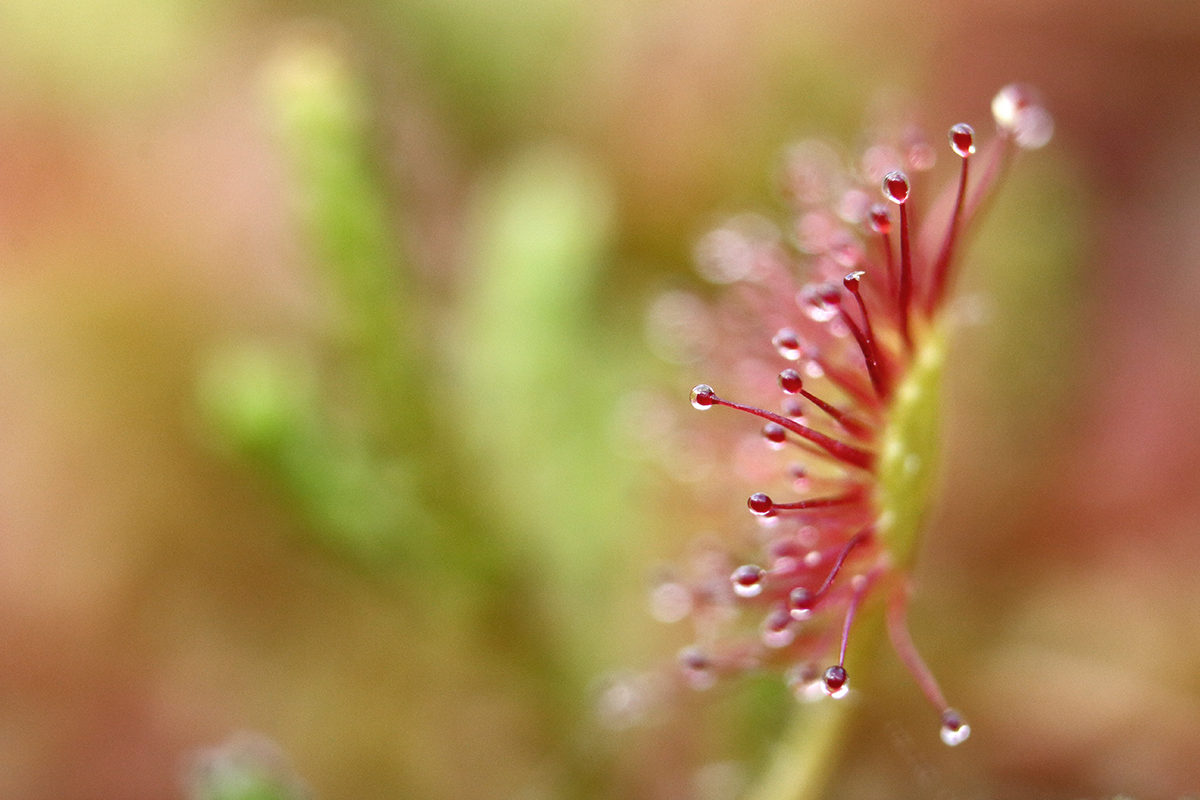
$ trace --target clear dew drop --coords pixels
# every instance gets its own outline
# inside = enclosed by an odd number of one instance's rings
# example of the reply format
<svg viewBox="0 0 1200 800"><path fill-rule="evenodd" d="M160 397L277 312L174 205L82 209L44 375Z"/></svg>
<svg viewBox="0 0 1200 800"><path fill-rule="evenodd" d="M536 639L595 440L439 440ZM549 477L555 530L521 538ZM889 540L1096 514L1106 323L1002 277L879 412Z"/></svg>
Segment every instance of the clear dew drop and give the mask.
<svg viewBox="0 0 1200 800"><path fill-rule="evenodd" d="M898 171L894 171L885 176L882 186L883 193L886 198L899 205L905 203L909 197L910 185L907 176L902 172Z"/></svg>
<svg viewBox="0 0 1200 800"><path fill-rule="evenodd" d="M795 361L800 358L802 350L801 343L797 334L792 328L783 328L776 333L772 340L772 344L782 357L791 361Z"/></svg>
<svg viewBox="0 0 1200 800"><path fill-rule="evenodd" d="M716 404L715 393L711 386L704 384L699 384L691 391L691 403L693 407L699 410L707 410Z"/></svg>
<svg viewBox="0 0 1200 800"><path fill-rule="evenodd" d="M829 696L833 698L838 699L845 697L849 692L848 681L848 677L845 669L841 665L836 665L828 668L825 672L823 678L824 691Z"/></svg>
<svg viewBox="0 0 1200 800"><path fill-rule="evenodd" d="M942 722L940 730L940 737L945 744L952 747L962 743L970 737L970 727L965 721L960 713L954 709L947 709L942 715Z"/></svg>
<svg viewBox="0 0 1200 800"><path fill-rule="evenodd" d="M763 592L766 571L757 565L747 564L737 568L731 575L731 583L734 593L738 596L744 598L756 597Z"/></svg>
<svg viewBox="0 0 1200 800"><path fill-rule="evenodd" d="M960 123L955 125L950 129L949 138L951 146L955 153L961 157L965 158L975 152L974 135L974 131L970 125L964 123Z"/></svg>

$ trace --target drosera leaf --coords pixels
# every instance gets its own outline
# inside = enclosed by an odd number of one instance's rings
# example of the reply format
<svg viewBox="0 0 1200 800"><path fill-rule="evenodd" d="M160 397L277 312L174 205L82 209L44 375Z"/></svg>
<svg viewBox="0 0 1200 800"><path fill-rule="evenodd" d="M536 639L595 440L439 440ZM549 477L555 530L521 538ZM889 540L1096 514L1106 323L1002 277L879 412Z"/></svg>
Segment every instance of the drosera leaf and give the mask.
<svg viewBox="0 0 1200 800"><path fill-rule="evenodd" d="M895 566L903 568L910 566L923 524L934 493L940 443L940 407L942 372L946 359L947 339L944 333L945 325L940 320L923 336L908 373L898 387L881 440L876 501L879 511L878 533Z"/></svg>

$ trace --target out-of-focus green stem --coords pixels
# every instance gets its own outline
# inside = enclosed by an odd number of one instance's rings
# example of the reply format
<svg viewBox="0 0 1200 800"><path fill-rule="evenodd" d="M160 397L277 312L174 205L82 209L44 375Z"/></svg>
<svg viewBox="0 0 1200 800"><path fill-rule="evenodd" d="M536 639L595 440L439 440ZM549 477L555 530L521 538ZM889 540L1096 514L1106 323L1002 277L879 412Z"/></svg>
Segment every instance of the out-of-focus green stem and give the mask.
<svg viewBox="0 0 1200 800"><path fill-rule="evenodd" d="M427 563L445 537L435 536L435 487L446 484L446 449L438 447L429 394L429 353L416 317L410 278L374 160L365 94L335 48L316 40L296 40L285 45L269 62L265 77L265 108L284 159L288 194L303 249L329 303L330 323L313 348L256 341L237 343L214 353L201 380L201 402L225 443L252 460L284 488L322 542L363 563Z"/></svg>
<svg viewBox="0 0 1200 800"><path fill-rule="evenodd" d="M611 571L628 568L623 539L635 521L628 499L632 477L627 462L612 458L612 402L631 381L626 342L606 330L595 300L612 240L614 201L606 176L577 152L547 143L518 154L479 185L470 219L472 281L463 296L458 364L461 433L492 471L476 498L498 523L509 527L514 540L523 542L536 562L563 639L556 644L579 657L580 677L604 656L605 633L616 622Z"/></svg>
<svg viewBox="0 0 1200 800"><path fill-rule="evenodd" d="M379 418L392 421L385 434L407 445L419 443L429 406L422 392L426 357L411 295L410 277L397 242L397 227L389 218L388 205L373 162L367 101L362 90L332 46L300 41L283 48L272 60L266 79L268 103L277 136L288 161L295 211L313 262L334 289L336 330L346 354L357 361L367 387L381 407L373 410Z"/></svg>
<svg viewBox="0 0 1200 800"><path fill-rule="evenodd" d="M906 376L897 388L881 441L876 500L879 534L892 565L902 570L911 562L935 484L940 426L940 388L947 343L940 322L923 333ZM827 700L798 713L757 789L749 795L750 800L819 800L840 757L841 747L854 705L844 700ZM856 622L846 662L852 686L868 679L869 666L876 653L883 629L881 609L865 609Z"/></svg>
<svg viewBox="0 0 1200 800"><path fill-rule="evenodd" d="M753 791L747 796L747 800L819 800L836 764L852 711L850 704L843 701L825 700L811 707L800 710L795 716L783 739L779 742L767 771Z"/></svg>
<svg viewBox="0 0 1200 800"><path fill-rule="evenodd" d="M766 770L744 800L819 800L825 795L830 780L841 759L844 750L843 745L853 720L855 701L852 693L850 697L835 700L828 698L798 708L787 730L775 747ZM870 664L878 650L884 627L882 609L871 605L856 622L846 661L851 686L855 687L870 679Z"/></svg>

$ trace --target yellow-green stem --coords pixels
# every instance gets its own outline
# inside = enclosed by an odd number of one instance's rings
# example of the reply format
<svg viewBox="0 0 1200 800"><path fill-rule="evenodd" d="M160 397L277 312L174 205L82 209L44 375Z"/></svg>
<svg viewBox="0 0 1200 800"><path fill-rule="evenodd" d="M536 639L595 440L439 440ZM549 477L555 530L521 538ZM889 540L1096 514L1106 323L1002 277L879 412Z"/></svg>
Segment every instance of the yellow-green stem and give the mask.
<svg viewBox="0 0 1200 800"><path fill-rule="evenodd" d="M877 494L878 533L894 569L906 570L912 559L934 486L938 452L940 425L939 412L941 377L946 351L944 325L938 324L921 333L911 366L897 390L880 443ZM778 746L767 769L757 786L747 796L747 800L820 800L839 759L854 707L853 701L827 699L799 711ZM846 662L852 685L862 685L884 629L882 604L877 601L864 610L856 624Z"/></svg>

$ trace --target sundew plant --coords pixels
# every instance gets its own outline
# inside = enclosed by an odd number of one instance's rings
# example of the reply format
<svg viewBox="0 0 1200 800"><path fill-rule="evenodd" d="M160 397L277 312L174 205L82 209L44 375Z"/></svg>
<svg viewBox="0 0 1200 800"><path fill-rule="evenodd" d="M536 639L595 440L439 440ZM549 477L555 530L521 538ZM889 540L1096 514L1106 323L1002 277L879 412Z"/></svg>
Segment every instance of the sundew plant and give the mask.
<svg viewBox="0 0 1200 800"><path fill-rule="evenodd" d="M944 744L956 747L972 733L965 713L951 706L908 632L907 617L911 570L937 479L941 377L956 320L953 287L971 225L1015 153L1047 144L1054 122L1029 87L1009 85L991 103L997 132L984 144L965 122L950 128L946 148L961 164L957 181L934 203L921 202L927 190L916 175L931 168L938 152L912 129L872 143L852 170L820 147L799 147L788 164L789 192L794 205L794 248L780 236L734 224L716 232L701 246L710 270L737 277L728 313L713 321L744 384L695 386L690 401L697 410L727 409L759 421L766 451L778 452L780 477L772 487L747 498L748 511L762 525L759 554L742 563L711 559L691 579L668 587L695 622L696 642L679 653L679 680L700 691L728 676L765 668L779 670L800 702L820 702L761 786L762 797L807 797L817 789L843 722L855 672L869 655L873 627L864 617L881 616L896 654L933 710ZM778 364L774 405L749 405L744 396L764 397L762 371L736 365L766 353Z"/></svg>
<svg viewBox="0 0 1200 800"><path fill-rule="evenodd" d="M1200 3L935 3L916 15L894 3L401 0L293 3L10 0L0 31L0 402L0 800L810 800L867 797L1183 800L1200 788L1200 423L1199 269Z"/></svg>

